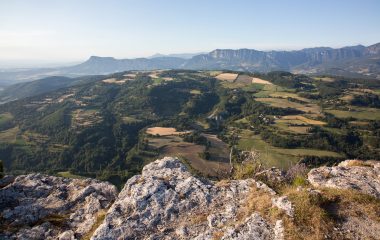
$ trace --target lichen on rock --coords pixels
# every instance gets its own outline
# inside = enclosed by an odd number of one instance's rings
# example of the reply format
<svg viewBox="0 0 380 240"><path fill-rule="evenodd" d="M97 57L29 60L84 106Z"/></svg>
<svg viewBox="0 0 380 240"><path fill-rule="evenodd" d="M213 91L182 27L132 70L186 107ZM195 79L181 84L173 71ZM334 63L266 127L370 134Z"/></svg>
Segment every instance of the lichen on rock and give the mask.
<svg viewBox="0 0 380 240"><path fill-rule="evenodd" d="M243 180L233 180L216 183L192 176L183 164L176 158L167 157L144 166L142 173L129 179L117 200L108 212L104 222L95 232L92 238L93 240L116 239L281 239L275 236L277 232L283 233L275 225L265 220L259 213L255 212L244 218L239 213L244 209L250 192L254 189L261 189L271 196L276 194L263 183L251 179Z"/></svg>
<svg viewBox="0 0 380 240"><path fill-rule="evenodd" d="M0 239L69 239L72 237L79 238L85 234L90 230L96 219L97 213L101 210L109 208L112 203L115 199L117 194L117 189L111 184L92 179L70 179L39 174L30 174L16 177L5 177L1 184L0 193L0 211L1 215L0 228Z"/></svg>
<svg viewBox="0 0 380 240"><path fill-rule="evenodd" d="M308 177L309 182L315 187L328 187L332 188L352 190L356 190L362 193L371 195L377 198L380 198L380 162L370 161L347 160L342 162L338 166L332 167L321 167L313 169L309 172Z"/></svg>

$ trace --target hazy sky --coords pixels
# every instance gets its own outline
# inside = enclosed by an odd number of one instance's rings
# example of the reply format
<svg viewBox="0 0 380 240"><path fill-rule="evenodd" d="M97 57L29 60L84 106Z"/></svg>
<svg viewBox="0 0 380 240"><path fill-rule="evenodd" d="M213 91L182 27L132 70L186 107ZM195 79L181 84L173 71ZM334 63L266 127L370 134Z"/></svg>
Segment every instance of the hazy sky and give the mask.
<svg viewBox="0 0 380 240"><path fill-rule="evenodd" d="M329 46L336 47L360 44L369 45L380 41L380 0L233 0L0 0L0 62L16 62L22 60L32 60L58 62L86 60L91 55L125 58L148 56L157 53L174 53L208 51L218 48L253 48L262 50L277 49L297 49L313 46Z"/></svg>

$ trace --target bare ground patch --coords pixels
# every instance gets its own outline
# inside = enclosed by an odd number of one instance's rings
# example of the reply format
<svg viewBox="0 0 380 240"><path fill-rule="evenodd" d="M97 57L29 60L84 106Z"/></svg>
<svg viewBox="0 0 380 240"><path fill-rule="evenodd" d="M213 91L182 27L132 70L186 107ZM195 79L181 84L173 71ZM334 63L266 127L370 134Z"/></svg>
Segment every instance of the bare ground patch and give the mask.
<svg viewBox="0 0 380 240"><path fill-rule="evenodd" d="M175 128L165 127L151 127L153 128L148 128L146 132L147 134L163 136L175 135L186 134L184 133L189 133L189 131L184 131L178 132Z"/></svg>
<svg viewBox="0 0 380 240"><path fill-rule="evenodd" d="M231 73L223 73L218 75L215 77L219 80L223 81L234 82L238 75L239 74Z"/></svg>
<svg viewBox="0 0 380 240"><path fill-rule="evenodd" d="M274 85L272 83L266 80L265 80L258 78L252 78L252 83L255 83L269 85Z"/></svg>

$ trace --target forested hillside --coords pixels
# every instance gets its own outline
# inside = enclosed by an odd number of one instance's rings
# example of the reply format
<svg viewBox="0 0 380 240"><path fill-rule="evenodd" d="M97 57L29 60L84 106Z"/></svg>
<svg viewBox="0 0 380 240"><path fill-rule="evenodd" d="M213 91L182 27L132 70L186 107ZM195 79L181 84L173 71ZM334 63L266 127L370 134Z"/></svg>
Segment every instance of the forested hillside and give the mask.
<svg viewBox="0 0 380 240"><path fill-rule="evenodd" d="M214 168L224 171L228 165L229 149L232 148L233 161L239 161L241 151L257 151L263 164L287 168L300 160L310 165L331 164L345 158L380 159L380 110L379 106L380 84L377 80L356 79L322 76L313 78L303 75L296 75L285 72L273 72L266 74L254 74L239 72L170 70L172 71L126 72L96 78L90 81L0 105L0 155L6 172L21 173L35 171L66 176L90 176L109 180L118 184L140 171L145 164L166 153L181 156L189 165L202 174L217 177L219 172L208 170Z"/></svg>

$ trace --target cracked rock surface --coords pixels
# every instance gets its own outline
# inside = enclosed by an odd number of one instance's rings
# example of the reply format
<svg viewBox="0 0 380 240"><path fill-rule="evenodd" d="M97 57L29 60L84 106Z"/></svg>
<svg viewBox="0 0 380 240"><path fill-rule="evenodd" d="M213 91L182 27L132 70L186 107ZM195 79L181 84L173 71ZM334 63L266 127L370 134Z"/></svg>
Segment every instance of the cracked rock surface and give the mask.
<svg viewBox="0 0 380 240"><path fill-rule="evenodd" d="M338 166L332 167L321 167L313 169L309 172L308 177L309 182L315 187L327 187L341 189L345 189L356 190L363 193L371 195L377 198L380 198L380 163L378 162L366 161L366 162L355 160L348 160L341 162Z"/></svg>
<svg viewBox="0 0 380 240"><path fill-rule="evenodd" d="M242 212L252 189L259 189L272 196L277 194L264 184L253 179L228 181L216 183L194 177L177 158L166 157L145 166L141 175L136 175L129 180L108 212L103 223L98 227L91 239L96 240L119 239L253 239L283 239L283 226L281 220L272 225L255 212L246 217Z"/></svg>
<svg viewBox="0 0 380 240"><path fill-rule="evenodd" d="M111 184L92 179L70 179L39 174L30 174L16 177L7 176L0 180L0 239L77 239L89 232L101 211L106 211L115 199L117 195L117 189Z"/></svg>

